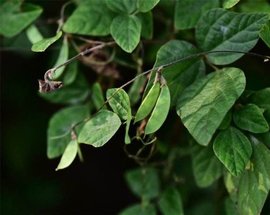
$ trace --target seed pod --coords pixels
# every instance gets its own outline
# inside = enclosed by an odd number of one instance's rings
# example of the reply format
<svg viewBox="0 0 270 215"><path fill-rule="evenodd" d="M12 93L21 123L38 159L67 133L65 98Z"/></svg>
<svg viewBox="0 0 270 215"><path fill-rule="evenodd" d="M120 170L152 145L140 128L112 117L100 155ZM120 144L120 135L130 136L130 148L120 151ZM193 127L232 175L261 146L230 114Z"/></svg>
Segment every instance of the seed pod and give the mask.
<svg viewBox="0 0 270 215"><path fill-rule="evenodd" d="M151 88L148 93L144 99L137 112L135 118L134 122L136 123L137 122L145 118L150 114L154 107L156 103L157 99L159 95L160 89L160 83L158 82L156 82Z"/></svg>
<svg viewBox="0 0 270 215"><path fill-rule="evenodd" d="M169 89L167 85L164 85L161 89L161 91L155 106L153 111L149 119L145 128L145 134L150 134L156 132L162 125L166 119L169 111L170 105L170 93Z"/></svg>

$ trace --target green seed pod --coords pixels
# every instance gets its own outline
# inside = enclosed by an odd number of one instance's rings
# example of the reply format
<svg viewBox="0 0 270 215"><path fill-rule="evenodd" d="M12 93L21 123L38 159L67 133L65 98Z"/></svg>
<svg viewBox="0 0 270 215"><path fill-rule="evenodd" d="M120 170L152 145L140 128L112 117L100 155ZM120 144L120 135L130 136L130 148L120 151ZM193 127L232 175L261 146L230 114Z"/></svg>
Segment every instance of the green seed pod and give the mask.
<svg viewBox="0 0 270 215"><path fill-rule="evenodd" d="M158 98L160 90L160 83L158 82L156 82L151 88L141 104L136 114L134 122L136 123L137 122L145 118L150 114L154 107Z"/></svg>
<svg viewBox="0 0 270 215"><path fill-rule="evenodd" d="M157 101L154 109L149 119L145 128L145 134L150 134L156 132L162 125L166 119L167 116L169 111L170 105L170 93L169 89L167 85L164 85L161 89L161 91Z"/></svg>

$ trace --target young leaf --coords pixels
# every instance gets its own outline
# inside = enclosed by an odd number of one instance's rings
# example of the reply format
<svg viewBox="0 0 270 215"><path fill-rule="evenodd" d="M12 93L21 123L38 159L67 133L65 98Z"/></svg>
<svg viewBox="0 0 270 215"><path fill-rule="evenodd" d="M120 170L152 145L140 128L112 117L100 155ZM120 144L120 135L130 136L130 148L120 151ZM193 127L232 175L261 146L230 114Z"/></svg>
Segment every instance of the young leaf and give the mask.
<svg viewBox="0 0 270 215"><path fill-rule="evenodd" d="M233 7L238 3L239 3L240 0L223 0L223 8L228 9L232 8Z"/></svg>
<svg viewBox="0 0 270 215"><path fill-rule="evenodd" d="M160 85L159 83L155 83L151 88L146 96L142 102L135 116L135 120L134 121L135 123L147 117L153 109L155 105L159 95L160 89Z"/></svg>
<svg viewBox="0 0 270 215"><path fill-rule="evenodd" d="M66 37L65 36L60 50L59 55L55 64L53 67L55 67L61 64L62 64L68 60L69 52L68 42ZM61 76L65 69L65 66L63 66L61 67L54 72L52 76L52 79L57 79Z"/></svg>
<svg viewBox="0 0 270 215"><path fill-rule="evenodd" d="M214 73L209 74L204 78L199 80L185 90L179 100L179 107L177 108L177 112L186 128L198 143L202 145L208 145L213 135L221 123L226 114L245 89L245 82L246 82L244 74L240 69L234 68L225 68Z"/></svg>
<svg viewBox="0 0 270 215"><path fill-rule="evenodd" d="M169 187L163 192L158 203L160 209L163 215L184 215L182 203L182 200L180 194L177 190L177 189L173 187Z"/></svg>
<svg viewBox="0 0 270 215"><path fill-rule="evenodd" d="M243 175L240 180L239 184L237 200L238 204L238 210L240 214L250 214L255 215L260 214L269 192L270 188L270 152L268 148L263 144L258 142L256 139L252 138L253 143L253 155L248 169Z"/></svg>
<svg viewBox="0 0 270 215"><path fill-rule="evenodd" d="M54 114L50 120L49 123L47 135L47 155L49 159L54 158L59 156L64 153L66 146L70 143L71 139L71 130L73 126L82 121L86 118L89 117L88 108L85 106L73 106L75 107L71 107L63 109Z"/></svg>
<svg viewBox="0 0 270 215"><path fill-rule="evenodd" d="M96 109L99 110L102 106L102 104L103 106L105 101L104 99L102 90L100 84L97 82L93 84L92 88L91 97Z"/></svg>
<svg viewBox="0 0 270 215"><path fill-rule="evenodd" d="M233 119L235 124L241 129L249 131L253 133L263 133L269 131L269 127L267 122L263 115L263 111L257 106L254 104L249 104L243 107L240 107L240 109L235 111L233 115Z"/></svg>
<svg viewBox="0 0 270 215"><path fill-rule="evenodd" d="M192 28L196 26L196 24L203 13L204 13L210 9L219 7L219 0L206 0L208 1L202 0L183 0L179 1L176 1L175 12L174 20L175 24L175 28L180 30Z"/></svg>
<svg viewBox="0 0 270 215"><path fill-rule="evenodd" d="M247 164L250 158L252 153L252 149L251 144L247 137L240 131L235 128L232 127L220 132L217 136L214 141L213 148L215 153L218 158L230 172L231 174L235 176L239 175L244 171Z"/></svg>
<svg viewBox="0 0 270 215"><path fill-rule="evenodd" d="M78 149L78 144L76 140L71 140L66 147L66 148L57 167L56 170L58 170L66 168L71 164L76 157Z"/></svg>
<svg viewBox="0 0 270 215"><path fill-rule="evenodd" d="M21 3L18 3L14 2L9 1L2 3L0 6L0 34L4 35L6 37L12 37L18 34L35 20L39 17L42 12L42 8L36 5L26 3L25 2L21 8Z"/></svg>
<svg viewBox="0 0 270 215"><path fill-rule="evenodd" d="M190 60L186 60L175 64L163 70L162 72L165 78L170 89L171 95L171 100L172 106L177 104L179 98L184 89L192 84L196 79L200 78L204 75L205 67L203 60L192 59ZM156 68L165 64L172 63L191 55L197 53L198 51L193 45L185 41L172 40L165 44L158 50L156 60L154 67Z"/></svg>
<svg viewBox="0 0 270 215"><path fill-rule="evenodd" d="M266 45L270 48L270 21L268 21L267 24L265 24L261 30L259 36L260 34L260 38L264 41Z"/></svg>
<svg viewBox="0 0 270 215"><path fill-rule="evenodd" d="M129 97L127 93L122 89L117 88L107 89L106 97L109 102L110 105L114 112L123 120L131 119L131 110Z"/></svg>
<svg viewBox="0 0 270 215"><path fill-rule="evenodd" d="M112 36L118 45L125 51L129 53L130 53L135 49L138 44L140 40L141 28L141 22L139 18L133 15L119 15L113 19L112 23L110 27L110 31Z"/></svg>
<svg viewBox="0 0 270 215"><path fill-rule="evenodd" d="M159 192L160 183L157 170L152 168L138 168L140 169L131 170L126 173L125 177L128 184L132 192L139 197L141 197L148 200L152 199L158 196Z"/></svg>
<svg viewBox="0 0 270 215"><path fill-rule="evenodd" d="M169 89L167 85L161 87L161 91L157 100L156 104L148 121L145 128L145 133L146 135L149 134L156 132L162 125L166 119L169 112L170 106L170 93Z"/></svg>
<svg viewBox="0 0 270 215"><path fill-rule="evenodd" d="M203 147L196 144L193 149L192 156L192 163L193 171L196 183L199 187L208 187L222 175L223 169L222 165L218 159L216 157L213 152L212 147L208 146L209 147Z"/></svg>
<svg viewBox="0 0 270 215"><path fill-rule="evenodd" d="M29 26L26 30L26 34L30 42L33 44L43 39L43 37L36 26L34 25Z"/></svg>
<svg viewBox="0 0 270 215"><path fill-rule="evenodd" d="M249 97L249 101L250 103L254 103L255 104L261 108L265 109L266 110L270 110L270 87L257 91L254 93Z"/></svg>
<svg viewBox="0 0 270 215"><path fill-rule="evenodd" d="M67 32L68 33L84 35L97 36L105 36L109 34L110 32L109 26L111 25L112 19L113 19L115 15L108 9L104 1L105 0L89 0L87 1L82 2L84 3L79 4L79 6L66 21L63 27L63 31Z"/></svg>
<svg viewBox="0 0 270 215"><path fill-rule="evenodd" d="M151 10L158 4L160 0L137 0L137 7L140 12L147 12Z"/></svg>
<svg viewBox="0 0 270 215"><path fill-rule="evenodd" d="M44 52L48 47L59 39L62 35L62 31L60 31L54 36L49 38L45 38L40 41L37 42L33 44L31 50L35 52Z"/></svg>
<svg viewBox="0 0 270 215"><path fill-rule="evenodd" d="M152 39L153 35L153 19L152 12L150 11L146 13L140 13L136 16L140 19L142 27L141 32L141 36L147 39Z"/></svg>
<svg viewBox="0 0 270 215"><path fill-rule="evenodd" d="M136 0L106 0L107 7L111 10L115 12L121 14L119 13L129 14L133 13L136 9Z"/></svg>
<svg viewBox="0 0 270 215"><path fill-rule="evenodd" d="M99 112L92 118L84 124L79 134L78 138L78 142L87 144L91 145L95 147L100 147L102 146L109 141L119 128L121 124L121 122L118 116L114 113L110 111L104 110L102 110Z"/></svg>
<svg viewBox="0 0 270 215"><path fill-rule="evenodd" d="M134 205L124 209L119 215L156 215L156 211L155 207L151 204L149 204L145 206L139 204L135 204L137 205Z"/></svg>
<svg viewBox="0 0 270 215"><path fill-rule="evenodd" d="M223 51L223 50L247 52L253 48L256 44L259 38L259 32L262 26L267 22L268 18L268 14L258 13L247 14L241 13L237 13L229 11L222 9L212 9L204 14L200 19L196 27L196 38L198 43L203 50L208 51ZM235 61L243 56L243 54L237 53L216 53L214 54L209 54L208 59L213 63L217 65L224 65L229 64Z"/></svg>

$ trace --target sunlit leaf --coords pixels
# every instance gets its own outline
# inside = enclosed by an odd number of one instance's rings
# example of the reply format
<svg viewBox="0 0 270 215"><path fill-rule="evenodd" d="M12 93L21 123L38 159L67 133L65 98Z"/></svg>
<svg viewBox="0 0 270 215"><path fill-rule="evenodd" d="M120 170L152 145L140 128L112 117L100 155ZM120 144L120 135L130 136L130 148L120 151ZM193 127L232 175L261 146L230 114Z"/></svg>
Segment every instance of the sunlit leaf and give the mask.
<svg viewBox="0 0 270 215"><path fill-rule="evenodd" d="M147 12L151 10L158 4L160 0L137 0L137 7L140 12Z"/></svg>
<svg viewBox="0 0 270 215"><path fill-rule="evenodd" d="M49 38L45 38L40 41L37 42L33 44L31 50L35 52L43 52L51 45L59 39L62 35L62 31L60 31L54 36Z"/></svg>
<svg viewBox="0 0 270 215"><path fill-rule="evenodd" d="M33 44L43 39L43 37L36 26L34 25L29 26L26 30L26 34L30 42Z"/></svg>

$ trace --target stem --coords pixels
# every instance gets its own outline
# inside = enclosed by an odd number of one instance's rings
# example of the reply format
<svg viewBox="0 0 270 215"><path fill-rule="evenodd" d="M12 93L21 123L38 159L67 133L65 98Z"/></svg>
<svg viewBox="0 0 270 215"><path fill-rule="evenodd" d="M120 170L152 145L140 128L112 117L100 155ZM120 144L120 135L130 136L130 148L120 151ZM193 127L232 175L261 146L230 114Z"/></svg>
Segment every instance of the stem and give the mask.
<svg viewBox="0 0 270 215"><path fill-rule="evenodd" d="M84 160L80 147L79 142L78 144L78 148L77 153L80 161L83 162Z"/></svg>

